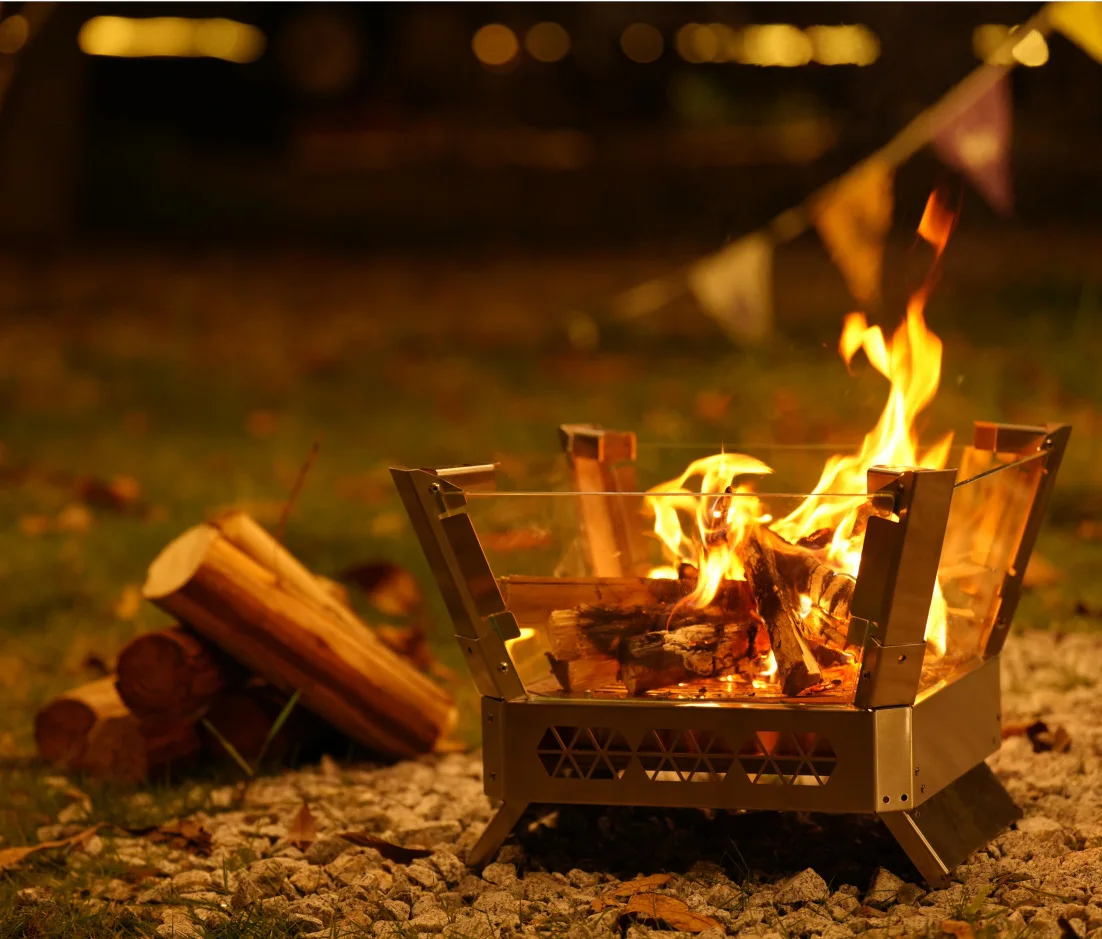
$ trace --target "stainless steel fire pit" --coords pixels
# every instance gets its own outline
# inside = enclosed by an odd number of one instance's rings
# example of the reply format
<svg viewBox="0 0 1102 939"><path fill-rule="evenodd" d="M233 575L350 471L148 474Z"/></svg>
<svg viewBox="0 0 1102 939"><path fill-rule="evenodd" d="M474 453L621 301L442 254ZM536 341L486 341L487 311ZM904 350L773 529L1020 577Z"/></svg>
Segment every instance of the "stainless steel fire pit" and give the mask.
<svg viewBox="0 0 1102 939"><path fill-rule="evenodd" d="M954 469L872 468L865 493L847 495L860 522L848 547L859 553L859 572L839 605L836 584L788 585L783 563L773 593L800 598L798 622L779 633L769 589L763 592L748 559L746 581L725 580L707 607L687 608L684 600L695 583L676 571L653 577L663 547L650 529L666 509L735 517L736 499L753 497L759 533L807 497L779 493L661 494L637 492L635 436L582 425L562 428L570 468L559 491L494 491L495 465L391 471L454 622L459 643L481 694L485 791L502 805L471 854L475 865L490 859L530 803L573 803L878 814L928 881L941 884L955 866L1021 814L983 760L1000 746L999 656L1070 429L977 423L972 445L953 456ZM778 679L779 642L800 633L799 649L786 651ZM800 550L823 557L825 541L811 537ZM671 632L688 617L690 632Z"/></svg>

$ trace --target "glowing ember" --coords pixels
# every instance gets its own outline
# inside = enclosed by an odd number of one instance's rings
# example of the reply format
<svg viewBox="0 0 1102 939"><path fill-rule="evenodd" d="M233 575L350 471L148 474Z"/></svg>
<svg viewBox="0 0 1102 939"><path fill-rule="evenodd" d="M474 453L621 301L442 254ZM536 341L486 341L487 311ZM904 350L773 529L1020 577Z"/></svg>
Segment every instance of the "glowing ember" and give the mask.
<svg viewBox="0 0 1102 939"><path fill-rule="evenodd" d="M679 478L655 487L651 493L687 492L685 498L647 496L646 503L655 516L655 531L674 566L657 569L651 576L677 577L677 564L691 564L697 571L697 584L681 604L701 609L713 600L724 579L745 580L745 543L751 527L767 525L790 544L825 531L831 533L822 551L822 560L832 571L857 576L865 521L869 506L866 490L868 469L878 465L942 469L946 464L953 435L949 434L927 449L919 449L915 420L935 396L940 380L942 342L925 326L924 307L937 278L939 263L956 218L934 195L929 198L918 233L935 248L935 261L923 285L909 300L905 318L889 341L878 326L870 326L863 313L852 313L845 318L838 349L847 366L862 349L871 365L890 382L889 396L881 416L856 453L830 456L811 495L787 516L774 522L742 477L759 477L773 472L769 466L747 455L724 453L693 462ZM943 656L946 642L946 603L936 587L925 634L931 656ZM775 674L777 666L773 653L754 685ZM810 596L800 595L800 615L807 618L814 606ZM712 494L713 499L687 493Z"/></svg>

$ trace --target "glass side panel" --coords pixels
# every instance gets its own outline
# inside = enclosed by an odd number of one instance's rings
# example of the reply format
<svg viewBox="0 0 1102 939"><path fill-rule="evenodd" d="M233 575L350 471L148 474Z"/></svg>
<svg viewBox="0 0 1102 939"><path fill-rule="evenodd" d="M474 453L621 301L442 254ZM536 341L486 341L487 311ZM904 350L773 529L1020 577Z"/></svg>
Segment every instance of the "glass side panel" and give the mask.
<svg viewBox="0 0 1102 939"><path fill-rule="evenodd" d="M1014 454L998 454L968 449L962 455L937 576L945 612L945 655L932 661L928 653L921 687L925 688L952 675L955 670L979 658L997 612L1001 586L1013 564L1044 467L1045 454L1041 453L1023 459Z"/></svg>
<svg viewBox="0 0 1102 939"><path fill-rule="evenodd" d="M552 697L589 696L742 700L794 700L845 704L853 699L861 650L846 647L850 599L867 517L892 512L891 498L861 494L817 497L812 515L804 495L740 492L706 495L681 491L665 494L469 492L466 508L506 602L522 630L521 638L509 642L509 650L529 694ZM770 636L798 636L807 655L775 655Z"/></svg>
<svg viewBox="0 0 1102 939"><path fill-rule="evenodd" d="M808 493L816 490L825 464L830 457L840 454L851 454L859 450L860 442L800 445L705 443L674 445L648 443L640 440L632 467L638 490L644 491L679 477L693 461L719 454L748 454L765 465L772 471L757 478L755 489L761 492L784 493ZM497 491L571 491L575 485L567 458L561 451L549 450L522 454L499 454L494 457L498 462ZM957 447L949 451L948 466L959 466L965 448Z"/></svg>

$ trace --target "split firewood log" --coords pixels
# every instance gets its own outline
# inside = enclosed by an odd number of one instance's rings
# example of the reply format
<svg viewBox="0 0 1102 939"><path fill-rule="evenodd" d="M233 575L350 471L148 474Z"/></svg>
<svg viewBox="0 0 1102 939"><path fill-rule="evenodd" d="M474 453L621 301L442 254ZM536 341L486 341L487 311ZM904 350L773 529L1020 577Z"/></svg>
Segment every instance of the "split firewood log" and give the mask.
<svg viewBox="0 0 1102 939"><path fill-rule="evenodd" d="M779 680L785 695L793 696L820 682L822 678L821 670L804 638L797 589L793 581L781 573L774 545L775 540L766 529L756 526L751 529L744 542L743 561L748 581L756 602L758 612L765 624L777 666Z"/></svg>
<svg viewBox="0 0 1102 939"><path fill-rule="evenodd" d="M44 761L72 771L83 771L94 777L126 782L139 782L173 765L187 761L199 752L199 739L192 723L180 721L142 722L126 706L116 691L113 677L107 676L74 689L48 702L36 714L34 731L38 752Z"/></svg>
<svg viewBox="0 0 1102 939"><path fill-rule="evenodd" d="M856 580L849 575L835 571L821 560L817 553L807 548L791 544L769 528L757 528L758 539L767 542L772 550L780 575L800 593L808 595L813 605L832 617L843 621L848 618Z"/></svg>
<svg viewBox="0 0 1102 939"><path fill-rule="evenodd" d="M183 534L163 550L151 566L142 594L288 695L298 688L304 706L327 720L353 740L382 755L406 758L432 750L437 740L454 726L456 710L450 695L383 644L353 612L337 602L319 586L317 579L255 522L239 513L214 525L200 525Z"/></svg>
<svg viewBox="0 0 1102 939"><path fill-rule="evenodd" d="M184 627L176 627L140 635L129 642L120 652L116 666L116 687L120 697L128 708L144 720L161 721L197 717L218 694L244 680L245 672L239 665L211 644Z"/></svg>
<svg viewBox="0 0 1102 939"><path fill-rule="evenodd" d="M584 606L618 608L661 605L672 606L692 592L696 585L696 571L684 564L680 578L610 577L528 577L512 576L500 578L498 583L507 607L521 626L542 628L550 612L556 610L569 610ZM721 585L713 604L733 610L749 610L753 602L745 582L727 580Z"/></svg>

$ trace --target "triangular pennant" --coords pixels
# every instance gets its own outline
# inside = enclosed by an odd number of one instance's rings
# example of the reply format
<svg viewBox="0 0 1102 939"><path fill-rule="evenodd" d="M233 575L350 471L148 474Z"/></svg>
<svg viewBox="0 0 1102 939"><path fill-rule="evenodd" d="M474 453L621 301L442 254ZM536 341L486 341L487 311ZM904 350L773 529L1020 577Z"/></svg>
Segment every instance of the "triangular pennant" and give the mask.
<svg viewBox="0 0 1102 939"><path fill-rule="evenodd" d="M1067 37L1102 64L1102 2L1055 2L1050 5L1048 13L1049 21Z"/></svg>
<svg viewBox="0 0 1102 939"><path fill-rule="evenodd" d="M761 233L748 236L697 262L688 273L689 286L702 308L737 342L755 342L770 334L773 318L772 287L772 242Z"/></svg>
<svg viewBox="0 0 1102 939"><path fill-rule="evenodd" d="M853 296L863 302L873 301L880 295L884 242L891 225L893 208L892 175L890 166L873 157L833 184L812 206L812 212L821 238L844 277Z"/></svg>
<svg viewBox="0 0 1102 939"><path fill-rule="evenodd" d="M943 122L933 138L933 148L942 161L965 176L995 210L1009 216L1013 206L1009 161L1012 121L1012 105L1009 81L1004 71L978 98Z"/></svg>

